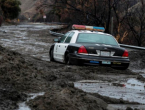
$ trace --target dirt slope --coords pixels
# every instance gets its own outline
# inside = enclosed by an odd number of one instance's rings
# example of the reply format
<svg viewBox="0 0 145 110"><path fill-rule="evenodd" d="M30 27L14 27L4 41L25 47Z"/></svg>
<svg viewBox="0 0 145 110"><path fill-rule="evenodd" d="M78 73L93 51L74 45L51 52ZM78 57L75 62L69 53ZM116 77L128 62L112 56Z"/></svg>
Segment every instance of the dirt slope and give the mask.
<svg viewBox="0 0 145 110"><path fill-rule="evenodd" d="M36 12L34 6L35 8L35 3L39 1L37 0L20 0L21 4L20 8L21 6L21 14L26 16L28 19L30 15L31 18ZM28 13L30 14L27 14Z"/></svg>
<svg viewBox="0 0 145 110"><path fill-rule="evenodd" d="M21 6L21 10L23 14L26 10L27 10L31 9L35 4L38 0L20 0L20 1L22 5Z"/></svg>
<svg viewBox="0 0 145 110"><path fill-rule="evenodd" d="M37 10L36 12L36 7L39 3L39 5L43 3L49 4L53 1L49 0L20 0L21 4L20 8L21 6L21 15L23 15L28 19L29 18L33 18L34 15L38 14ZM49 12L50 8L48 7L49 8L45 8L45 10L44 14L47 14Z"/></svg>

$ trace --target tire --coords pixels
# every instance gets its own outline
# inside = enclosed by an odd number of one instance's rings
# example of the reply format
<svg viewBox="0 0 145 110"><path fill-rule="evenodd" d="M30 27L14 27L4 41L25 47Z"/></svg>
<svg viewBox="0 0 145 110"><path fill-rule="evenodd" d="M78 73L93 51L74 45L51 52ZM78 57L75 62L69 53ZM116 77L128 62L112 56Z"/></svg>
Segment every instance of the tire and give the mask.
<svg viewBox="0 0 145 110"><path fill-rule="evenodd" d="M49 58L50 56L50 61L54 62L53 53L53 48L50 52Z"/></svg>
<svg viewBox="0 0 145 110"><path fill-rule="evenodd" d="M129 67L127 66L123 66L125 67L111 67L118 70L125 70Z"/></svg>
<svg viewBox="0 0 145 110"><path fill-rule="evenodd" d="M118 69L122 70L126 70L128 67L129 66L125 67L121 67Z"/></svg>
<svg viewBox="0 0 145 110"><path fill-rule="evenodd" d="M65 54L65 64L70 65L71 65L71 61L68 53L66 56Z"/></svg>
<svg viewBox="0 0 145 110"><path fill-rule="evenodd" d="M83 66L83 63L78 61L77 64L79 66Z"/></svg>
<svg viewBox="0 0 145 110"><path fill-rule="evenodd" d="M83 61L78 59L76 61L76 65L79 66L83 66Z"/></svg>

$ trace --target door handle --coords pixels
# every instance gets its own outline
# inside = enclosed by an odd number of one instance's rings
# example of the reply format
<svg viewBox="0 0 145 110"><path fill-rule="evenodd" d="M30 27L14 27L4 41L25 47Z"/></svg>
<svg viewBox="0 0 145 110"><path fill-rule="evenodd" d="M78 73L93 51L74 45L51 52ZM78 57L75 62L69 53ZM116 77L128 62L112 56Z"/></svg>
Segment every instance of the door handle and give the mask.
<svg viewBox="0 0 145 110"><path fill-rule="evenodd" d="M60 48L60 45L59 46Z"/></svg>

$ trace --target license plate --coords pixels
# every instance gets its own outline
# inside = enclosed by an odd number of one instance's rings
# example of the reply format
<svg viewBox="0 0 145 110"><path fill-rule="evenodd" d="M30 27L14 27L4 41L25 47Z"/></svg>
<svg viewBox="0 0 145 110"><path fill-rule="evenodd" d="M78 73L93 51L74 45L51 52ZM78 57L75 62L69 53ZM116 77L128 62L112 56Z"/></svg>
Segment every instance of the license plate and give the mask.
<svg viewBox="0 0 145 110"><path fill-rule="evenodd" d="M105 51L101 51L101 56L110 56L110 52Z"/></svg>
<svg viewBox="0 0 145 110"><path fill-rule="evenodd" d="M90 61L90 63L100 64L99 63L99 61Z"/></svg>
<svg viewBox="0 0 145 110"><path fill-rule="evenodd" d="M102 64L106 64L110 65L112 63L108 61L102 61Z"/></svg>
<svg viewBox="0 0 145 110"><path fill-rule="evenodd" d="M112 64L121 65L121 63L117 62L112 62L114 63Z"/></svg>

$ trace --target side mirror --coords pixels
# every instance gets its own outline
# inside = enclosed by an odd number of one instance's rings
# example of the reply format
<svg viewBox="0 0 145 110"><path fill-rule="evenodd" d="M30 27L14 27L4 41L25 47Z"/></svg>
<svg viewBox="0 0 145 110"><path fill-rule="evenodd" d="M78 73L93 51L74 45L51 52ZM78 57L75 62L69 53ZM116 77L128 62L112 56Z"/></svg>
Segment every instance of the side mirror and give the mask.
<svg viewBox="0 0 145 110"><path fill-rule="evenodd" d="M58 42L59 44L61 37L59 37L52 40L55 42Z"/></svg>
<svg viewBox="0 0 145 110"><path fill-rule="evenodd" d="M55 42L59 42L59 39L56 38L52 40Z"/></svg>

